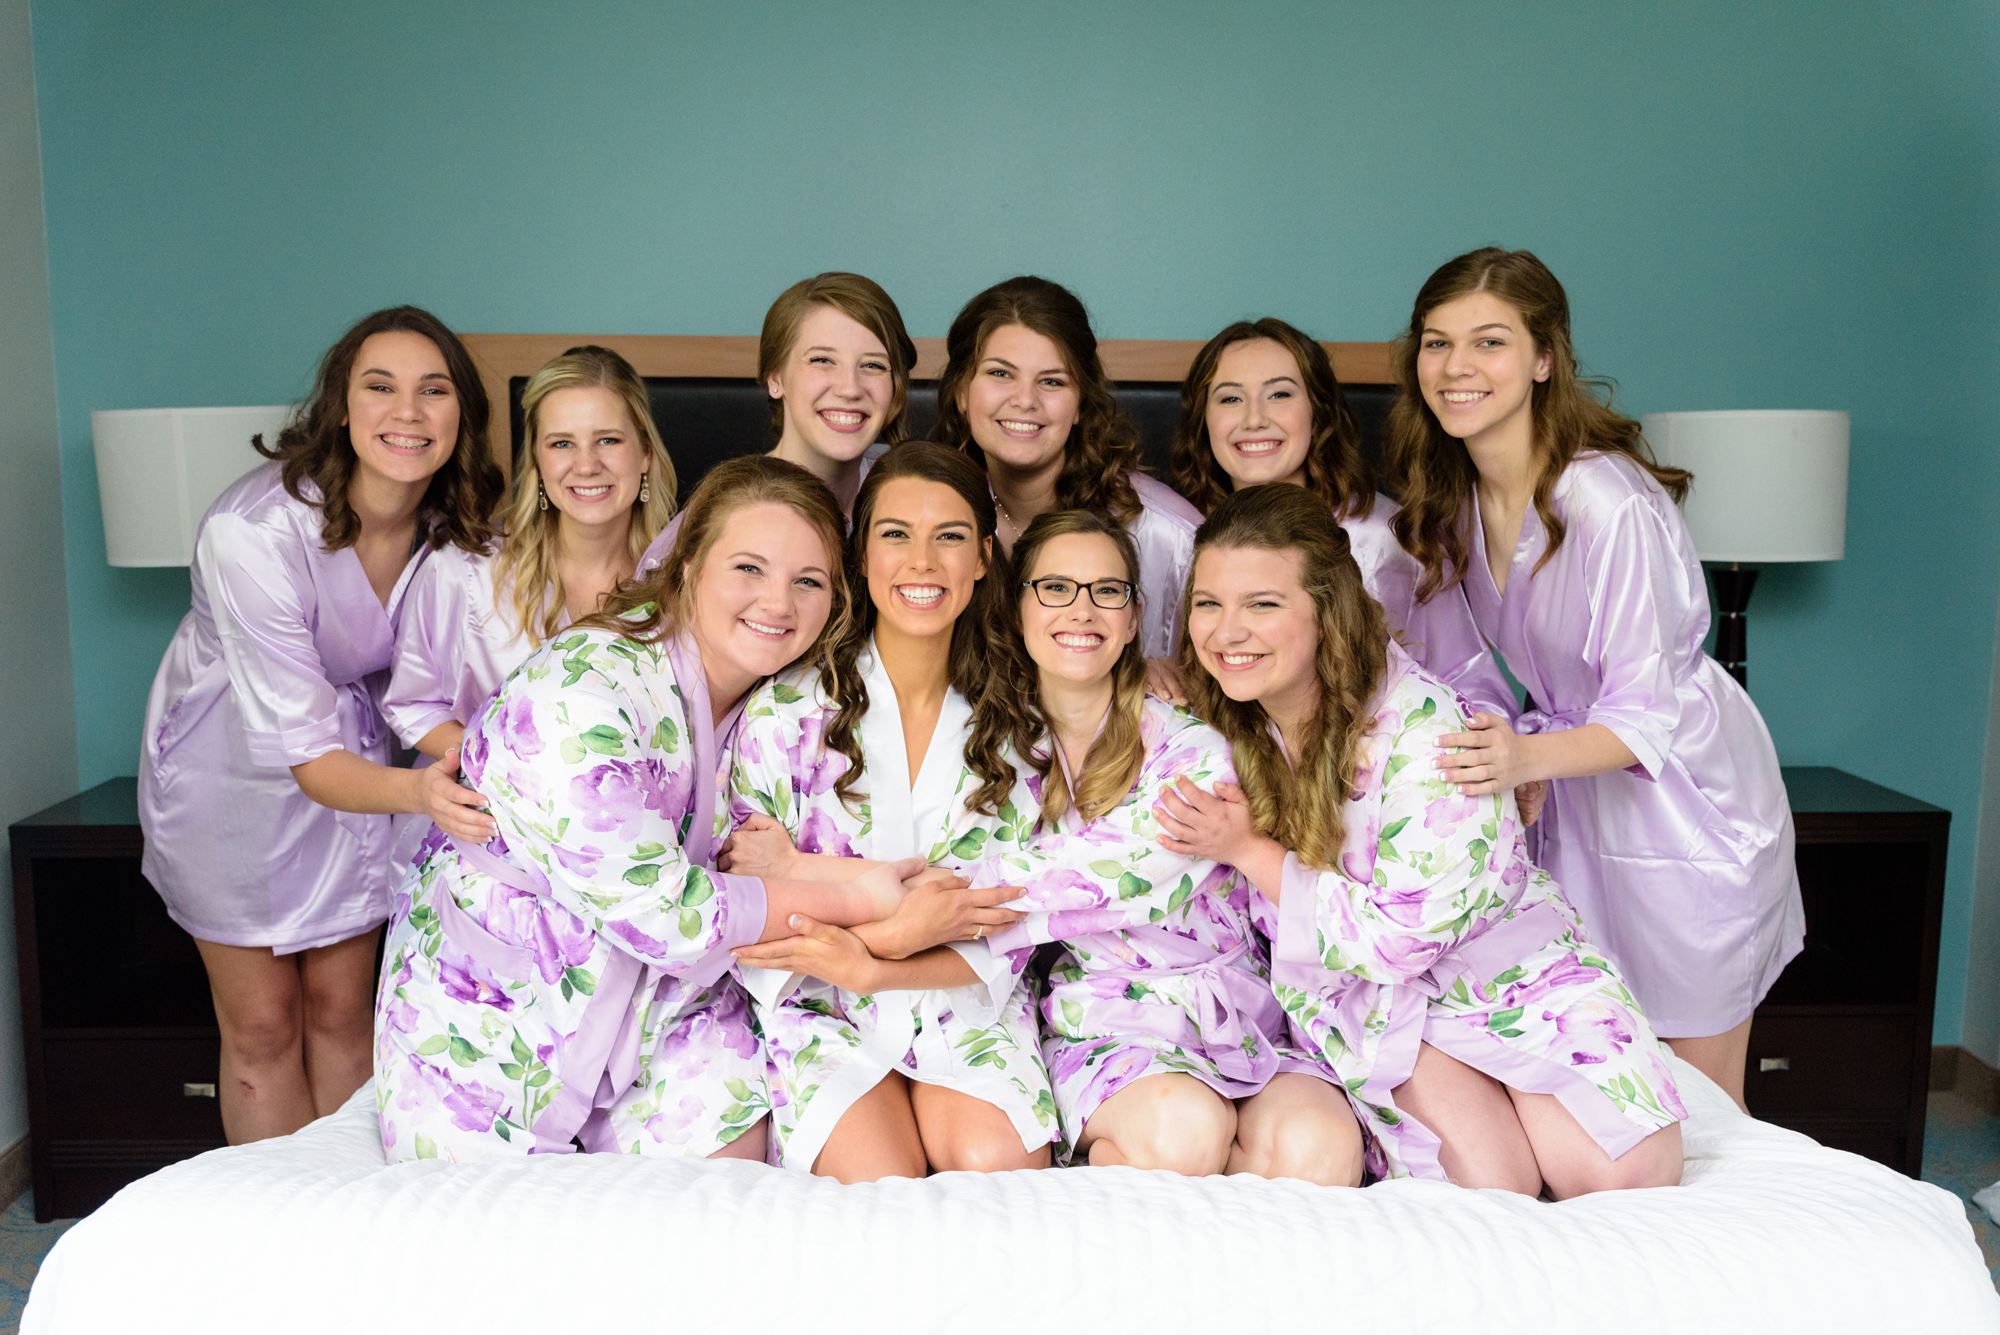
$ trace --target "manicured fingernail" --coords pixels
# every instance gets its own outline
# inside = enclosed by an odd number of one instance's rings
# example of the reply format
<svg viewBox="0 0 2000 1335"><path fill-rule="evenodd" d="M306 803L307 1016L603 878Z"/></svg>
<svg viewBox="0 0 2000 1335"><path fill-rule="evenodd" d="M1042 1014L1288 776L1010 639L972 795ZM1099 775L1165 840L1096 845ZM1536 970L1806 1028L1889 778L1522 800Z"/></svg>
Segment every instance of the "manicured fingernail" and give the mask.
<svg viewBox="0 0 2000 1335"><path fill-rule="evenodd" d="M793 914L789 919L789 925L796 929L801 927L803 920L801 915Z"/></svg>

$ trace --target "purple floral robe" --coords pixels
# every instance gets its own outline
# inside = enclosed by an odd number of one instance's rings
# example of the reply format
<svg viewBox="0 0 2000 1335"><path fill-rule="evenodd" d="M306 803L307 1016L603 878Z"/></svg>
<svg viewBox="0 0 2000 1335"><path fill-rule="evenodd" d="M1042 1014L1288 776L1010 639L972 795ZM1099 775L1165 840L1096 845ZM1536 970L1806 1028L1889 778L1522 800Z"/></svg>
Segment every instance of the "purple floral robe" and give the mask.
<svg viewBox="0 0 2000 1335"><path fill-rule="evenodd" d="M200 940L290 953L350 939L388 918L393 875L391 817L336 812L312 802L299 788L289 769L340 748L386 765L390 741L378 706L406 593L429 555L422 547L411 557L385 607L378 599L353 548L324 551L321 510L286 493L276 463L254 469L223 492L201 522L191 573L192 602L163 659L149 695L139 771L139 813L146 844L141 868L178 924Z"/></svg>
<svg viewBox="0 0 2000 1335"><path fill-rule="evenodd" d="M1233 868L1171 852L1159 845L1154 805L1182 777L1205 789L1236 780L1227 742L1189 714L1148 695L1140 725L1146 758L1132 790L1120 804L1085 824L1072 808L1054 828L1040 827L1041 777L1017 761L1020 777L988 856L967 873L975 885L1022 885L1024 894L1007 906L1027 912L1025 920L992 936L993 948L1024 970L1034 946L1051 941L1063 945L1042 1001L1043 1045L1069 1156L1098 1105L1143 1076L1170 1073L1188 1074L1232 1100L1257 1094L1277 1071L1308 1066L1276 1042L1287 1032L1250 914L1247 885Z"/></svg>
<svg viewBox="0 0 2000 1335"><path fill-rule="evenodd" d="M1514 721L1517 733L1551 732L1596 723L1607 726L1638 758L1631 769L1556 781L1533 835L1535 857L1562 885L1595 939L1613 953L1662 1036L1722 1034L1748 1018L1803 943L1804 919L1794 857L1794 829L1773 743L1748 693L1701 649L1710 622L1705 580L1680 513L1652 477L1621 457L1590 453L1574 462L1556 484L1552 503L1567 525L1565 542L1545 567L1535 570L1549 545L1540 519L1531 507L1515 550L1503 599L1484 559L1476 559L1463 584L1475 621L1528 691L1535 707ZM1468 522L1475 553L1481 528L1475 500Z"/></svg>
<svg viewBox="0 0 2000 1335"><path fill-rule="evenodd" d="M434 828L398 893L376 1013L376 1085L384 1150L391 1160L434 1157L458 1160L533 1152L568 1152L574 1136L587 1150L703 1157L733 1140L767 1112L764 1059L743 992L728 974L731 949L760 937L766 912L763 882L708 870L716 800L717 740L698 656L687 641L646 645L593 629L564 633L529 656L468 728L463 753L466 776L489 800L501 834L488 846L459 845Z"/></svg>
<svg viewBox="0 0 2000 1335"><path fill-rule="evenodd" d="M1512 793L1463 798L1439 775L1437 738L1463 729L1467 710L1455 694L1391 643L1388 671L1343 814L1343 840L1335 868L1317 872L1289 853L1285 862L1273 944L1273 980L1298 1046L1316 1054L1345 1090L1369 1135L1368 1164L1377 1176L1442 1177L1436 1136L1395 1105L1393 1089L1409 1078L1424 1042L1518 1090L1553 1095L1614 1159L1655 1131L1686 1116L1656 1037L1607 952L1593 946L1553 878L1529 861Z"/></svg>

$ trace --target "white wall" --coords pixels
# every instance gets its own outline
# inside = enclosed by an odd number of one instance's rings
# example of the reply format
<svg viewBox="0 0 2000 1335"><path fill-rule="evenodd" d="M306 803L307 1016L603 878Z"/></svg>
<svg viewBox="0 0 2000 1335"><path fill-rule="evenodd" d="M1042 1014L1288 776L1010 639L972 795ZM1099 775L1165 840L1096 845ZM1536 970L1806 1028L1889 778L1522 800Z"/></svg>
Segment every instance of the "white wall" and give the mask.
<svg viewBox="0 0 2000 1335"><path fill-rule="evenodd" d="M56 404L40 156L31 52L29 0L0 0L0 702L0 852L0 1148L26 1134L27 1120L9 863L4 852L6 825L73 794L77 787L76 729L65 578Z"/></svg>

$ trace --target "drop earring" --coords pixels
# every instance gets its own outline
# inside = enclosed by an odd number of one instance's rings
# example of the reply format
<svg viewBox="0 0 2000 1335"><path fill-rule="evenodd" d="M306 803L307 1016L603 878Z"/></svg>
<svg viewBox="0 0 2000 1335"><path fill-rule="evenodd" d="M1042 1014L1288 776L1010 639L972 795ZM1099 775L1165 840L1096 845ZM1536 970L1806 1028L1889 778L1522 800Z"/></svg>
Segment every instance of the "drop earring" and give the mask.
<svg viewBox="0 0 2000 1335"><path fill-rule="evenodd" d="M649 473L642 473L642 480L638 498L639 501L642 505L648 502L650 493L649 490Z"/></svg>
<svg viewBox="0 0 2000 1335"><path fill-rule="evenodd" d="M549 507L548 499L542 483L539 480L537 485L538 495L538 510L542 511L546 511Z"/></svg>

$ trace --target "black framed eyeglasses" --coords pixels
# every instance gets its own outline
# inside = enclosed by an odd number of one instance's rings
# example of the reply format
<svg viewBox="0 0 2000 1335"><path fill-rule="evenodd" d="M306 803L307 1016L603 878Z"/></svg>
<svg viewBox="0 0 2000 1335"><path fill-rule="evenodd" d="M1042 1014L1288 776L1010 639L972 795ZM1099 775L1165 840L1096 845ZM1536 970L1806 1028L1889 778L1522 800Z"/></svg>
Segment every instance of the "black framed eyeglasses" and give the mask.
<svg viewBox="0 0 2000 1335"><path fill-rule="evenodd" d="M1021 581L1020 587L1034 590L1038 601L1043 607L1056 608L1069 607L1074 603L1080 591L1087 589L1091 602L1099 608L1114 610L1129 606L1135 591L1135 585L1127 581L1115 579L1100 579L1086 584L1068 577L1050 576L1038 579Z"/></svg>

